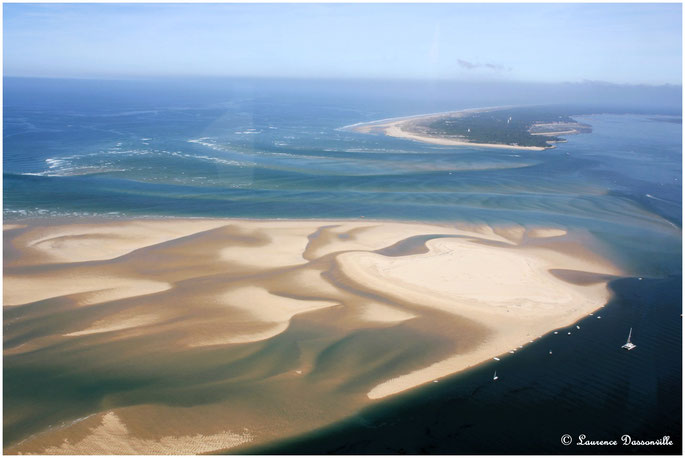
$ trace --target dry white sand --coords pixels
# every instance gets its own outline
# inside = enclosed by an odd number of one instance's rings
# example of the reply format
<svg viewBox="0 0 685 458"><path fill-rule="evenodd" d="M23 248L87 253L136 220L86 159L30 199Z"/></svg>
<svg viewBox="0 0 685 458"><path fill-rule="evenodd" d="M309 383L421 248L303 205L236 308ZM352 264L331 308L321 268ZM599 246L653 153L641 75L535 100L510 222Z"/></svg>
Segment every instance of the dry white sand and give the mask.
<svg viewBox="0 0 685 458"><path fill-rule="evenodd" d="M390 258L371 253L347 253L337 257L344 273L351 278L371 289L413 302L424 307L439 309L481 323L494 331L489 340L469 353L456 355L427 367L387 381L373 388L367 395L371 398L381 398L459 371L527 343L532 339L559 327L569 325L604 305L610 295L604 283L579 286L568 283L551 274L549 269L568 269L592 272L618 274L617 270L610 266L548 250L528 248L510 248L495 247L458 239L436 239L426 242L430 249L429 253Z"/></svg>

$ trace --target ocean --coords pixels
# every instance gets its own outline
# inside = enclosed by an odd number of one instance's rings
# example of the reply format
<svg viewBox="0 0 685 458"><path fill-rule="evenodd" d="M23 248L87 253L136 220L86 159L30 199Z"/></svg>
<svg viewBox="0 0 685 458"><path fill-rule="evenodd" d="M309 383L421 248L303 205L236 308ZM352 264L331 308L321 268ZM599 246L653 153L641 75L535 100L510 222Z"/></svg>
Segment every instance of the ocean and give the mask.
<svg viewBox="0 0 685 458"><path fill-rule="evenodd" d="M679 111L595 105L582 108L574 118L593 127L592 133L575 135L545 151L440 146L348 131L343 127L379 119L484 106L524 103L522 96L492 95L454 87L424 85L413 91L414 82L363 84L288 80L208 79L189 83L176 80L142 81L65 80L4 78L3 213L5 223L32 217L57 219L190 217L342 219L370 219L564 227L593 236L593 250L616 262L629 276L610 282L615 298L603 309L601 321L589 316L574 335L550 335L495 365L501 380L490 384L495 361L372 406L352 418L302 437L255 450L273 453L679 453L682 449L682 306L682 123ZM563 446L560 441L562 434L586 435L588 440L616 440L627 433L635 440L653 440L670 435L673 446ZM629 353L619 349L631 326L637 349ZM27 432L5 431L6 443ZM531 103L541 103L545 97L531 97ZM13 394L5 383L5 398Z"/></svg>

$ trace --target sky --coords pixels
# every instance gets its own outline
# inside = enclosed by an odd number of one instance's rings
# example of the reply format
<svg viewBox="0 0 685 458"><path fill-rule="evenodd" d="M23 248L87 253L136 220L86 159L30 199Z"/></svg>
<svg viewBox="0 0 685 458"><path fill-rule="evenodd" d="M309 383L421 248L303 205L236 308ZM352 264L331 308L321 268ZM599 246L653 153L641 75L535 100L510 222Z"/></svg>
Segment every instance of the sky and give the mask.
<svg viewBox="0 0 685 458"><path fill-rule="evenodd" d="M3 4L3 60L5 76L112 78L170 76L217 76L402 79L488 81L573 82L598 81L622 84L682 84L682 21L681 4L258 4Z"/></svg>

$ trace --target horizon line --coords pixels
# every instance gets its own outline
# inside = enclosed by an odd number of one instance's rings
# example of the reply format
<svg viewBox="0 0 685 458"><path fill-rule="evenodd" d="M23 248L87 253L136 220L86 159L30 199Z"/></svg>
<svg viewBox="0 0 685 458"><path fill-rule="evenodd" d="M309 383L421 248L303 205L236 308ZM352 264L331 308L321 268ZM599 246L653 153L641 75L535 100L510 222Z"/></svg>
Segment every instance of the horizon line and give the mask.
<svg viewBox="0 0 685 458"><path fill-rule="evenodd" d="M276 76L254 75L142 75L94 76L65 76L9 75L3 74L3 80L8 78L25 79L113 81L121 81L202 79L269 80L318 81L324 82L329 81L342 82L346 81L387 82L421 82L425 83L506 84L569 85L602 85L624 87L667 87L682 88L682 82L678 83L625 83L597 80L563 81L506 80L491 79L477 80L466 79L405 77L379 77L359 76L345 77L323 76L319 77L297 76L288 76L280 75Z"/></svg>

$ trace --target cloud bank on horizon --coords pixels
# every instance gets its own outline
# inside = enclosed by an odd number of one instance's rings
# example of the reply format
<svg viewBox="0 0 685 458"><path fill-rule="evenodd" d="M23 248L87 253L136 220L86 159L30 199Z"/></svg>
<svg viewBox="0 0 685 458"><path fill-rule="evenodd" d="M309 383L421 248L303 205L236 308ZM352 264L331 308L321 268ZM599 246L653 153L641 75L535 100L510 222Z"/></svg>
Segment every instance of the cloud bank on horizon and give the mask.
<svg viewBox="0 0 685 458"><path fill-rule="evenodd" d="M82 77L179 76L237 76L408 79L446 79L554 82L604 81L621 84L682 84L681 4L4 4L4 76Z"/></svg>

